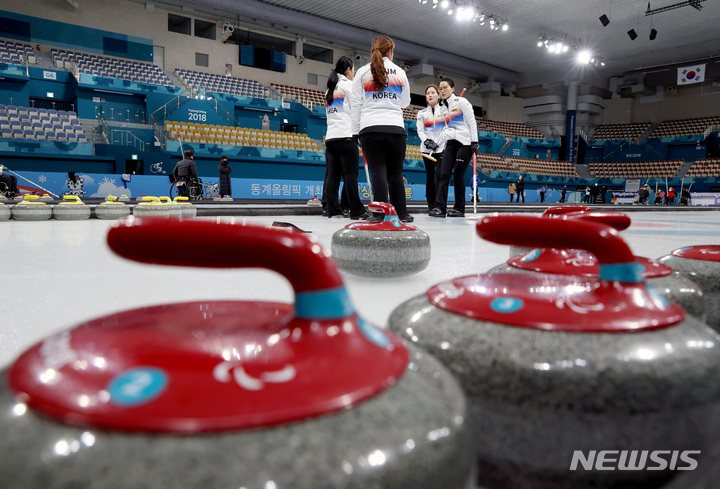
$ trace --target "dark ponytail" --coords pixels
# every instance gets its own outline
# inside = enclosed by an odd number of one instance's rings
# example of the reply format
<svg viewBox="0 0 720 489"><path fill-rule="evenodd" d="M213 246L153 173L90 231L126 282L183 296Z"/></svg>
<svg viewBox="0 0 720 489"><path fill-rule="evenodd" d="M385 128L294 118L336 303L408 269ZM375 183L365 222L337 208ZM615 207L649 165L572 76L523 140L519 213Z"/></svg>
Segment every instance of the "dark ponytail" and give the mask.
<svg viewBox="0 0 720 489"><path fill-rule="evenodd" d="M393 40L385 36L378 36L372 41L371 48L371 70L374 82L377 90L381 90L388 86L388 81L387 72L382 58L387 55L388 52L394 49L395 45Z"/></svg>
<svg viewBox="0 0 720 489"><path fill-rule="evenodd" d="M337 62L335 67L330 74L327 81L327 90L325 96L327 105L331 104L333 100L333 94L339 80L339 74L344 74L348 69L353 67L353 63L351 59L346 56L342 56Z"/></svg>

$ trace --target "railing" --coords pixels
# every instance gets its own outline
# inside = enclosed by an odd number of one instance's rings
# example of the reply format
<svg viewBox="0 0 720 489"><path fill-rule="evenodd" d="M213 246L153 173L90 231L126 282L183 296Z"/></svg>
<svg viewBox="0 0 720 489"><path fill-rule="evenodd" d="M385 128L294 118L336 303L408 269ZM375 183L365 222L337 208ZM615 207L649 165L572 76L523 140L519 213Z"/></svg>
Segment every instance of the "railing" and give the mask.
<svg viewBox="0 0 720 489"><path fill-rule="evenodd" d="M175 106L171 109L178 109L181 105L180 101L181 97L180 94L169 101L165 104L154 111L154 112L150 114L149 119L150 124L154 125L158 124L156 116L162 110L163 120L167 117L168 107L175 102Z"/></svg>
<svg viewBox="0 0 720 489"><path fill-rule="evenodd" d="M144 152L146 143L141 140L130 131L122 129L110 129L110 138L111 144L116 144L132 146L141 151Z"/></svg>
<svg viewBox="0 0 720 489"><path fill-rule="evenodd" d="M720 129L720 125L710 125L705 131L703 134L705 140L712 132L719 131Z"/></svg>
<svg viewBox="0 0 720 489"><path fill-rule="evenodd" d="M103 113L104 113L101 106L97 117L98 123L98 128L102 136L104 137L106 144L110 144L111 138L111 132L104 118Z"/></svg>

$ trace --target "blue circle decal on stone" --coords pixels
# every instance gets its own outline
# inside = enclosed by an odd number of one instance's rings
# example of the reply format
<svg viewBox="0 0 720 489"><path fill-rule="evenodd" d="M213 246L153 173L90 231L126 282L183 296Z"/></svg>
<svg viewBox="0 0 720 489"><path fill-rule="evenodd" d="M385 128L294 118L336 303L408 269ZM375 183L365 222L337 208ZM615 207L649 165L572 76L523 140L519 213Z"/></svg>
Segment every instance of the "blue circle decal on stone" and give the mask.
<svg viewBox="0 0 720 489"><path fill-rule="evenodd" d="M400 221L393 221L392 224L394 227L398 228L402 227L402 225Z"/></svg>
<svg viewBox="0 0 720 489"><path fill-rule="evenodd" d="M496 312L503 313L512 313L517 311L521 309L524 304L522 300L518 298L510 297L505 297L501 298L498 298L492 301L490 305L491 309Z"/></svg>
<svg viewBox="0 0 720 489"><path fill-rule="evenodd" d="M389 338L379 329L373 325L362 318L359 318L359 322L358 320L360 330L367 339L378 346L383 347L387 347L390 343Z"/></svg>
<svg viewBox="0 0 720 489"><path fill-rule="evenodd" d="M163 370L153 367L138 367L118 374L109 384L107 388L113 403L120 406L134 406L146 403L152 400L161 394L165 389L167 385L167 375Z"/></svg>
<svg viewBox="0 0 720 489"><path fill-rule="evenodd" d="M522 259L523 262L531 262L535 260L539 257L541 253L539 249L535 249L530 252L524 257Z"/></svg>

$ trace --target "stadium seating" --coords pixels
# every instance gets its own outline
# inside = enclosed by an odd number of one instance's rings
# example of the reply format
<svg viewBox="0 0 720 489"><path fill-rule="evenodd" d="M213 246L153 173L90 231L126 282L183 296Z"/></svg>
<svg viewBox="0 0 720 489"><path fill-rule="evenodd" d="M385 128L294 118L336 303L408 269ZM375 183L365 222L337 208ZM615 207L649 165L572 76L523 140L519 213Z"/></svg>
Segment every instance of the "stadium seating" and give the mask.
<svg viewBox="0 0 720 489"><path fill-rule="evenodd" d="M280 84L271 83L271 87L283 96L295 101L312 110L313 106L320 106L324 107L326 103L324 96L324 91L303 88Z"/></svg>
<svg viewBox="0 0 720 489"><path fill-rule="evenodd" d="M699 159L695 161L685 175L685 177L720 177L720 158L708 158L706 159Z"/></svg>
<svg viewBox="0 0 720 489"><path fill-rule="evenodd" d="M141 62L123 58L118 58L53 48L51 52L51 59L56 67L69 70L76 64L79 73L151 84L166 86L175 86L171 79L157 66L151 63Z"/></svg>
<svg viewBox="0 0 720 489"><path fill-rule="evenodd" d="M50 109L41 109L15 106L11 105L0 105L0 139L55 140L73 142L87 142L87 138L75 112L69 111L58 111Z"/></svg>
<svg viewBox="0 0 720 489"><path fill-rule="evenodd" d="M720 125L720 116L707 117L692 119L664 121L651 133L650 138L671 137L703 134L710 126Z"/></svg>
<svg viewBox="0 0 720 489"><path fill-rule="evenodd" d="M168 139L194 143L269 148L293 150L322 152L323 148L306 134L302 134L228 126L185 122L165 121L165 128Z"/></svg>
<svg viewBox="0 0 720 489"><path fill-rule="evenodd" d="M234 77L182 69L176 69L175 74L185 85L190 90L196 92L204 90L212 92L229 94L239 96L257 98L268 98L270 94L266 88L257 81Z"/></svg>
<svg viewBox="0 0 720 489"><path fill-rule="evenodd" d="M597 178L646 178L650 177L655 178L670 178L675 176L684 163L684 160L668 160L664 161L644 161L622 162L590 162L588 166L590 174Z"/></svg>
<svg viewBox="0 0 720 489"><path fill-rule="evenodd" d="M505 159L518 168L524 173L545 175L567 177L574 177L576 173L576 169L572 163L568 161L559 161L510 157Z"/></svg>
<svg viewBox="0 0 720 489"><path fill-rule="evenodd" d="M5 40L0 40L0 63L12 64L19 65L24 64L26 58L29 63L36 63L37 61L34 51L31 45L22 43Z"/></svg>
<svg viewBox="0 0 720 489"><path fill-rule="evenodd" d="M478 122L478 130L488 132L501 134L510 137L514 136L539 139L545 139L544 135L538 131L522 123L515 123L495 121L486 119L476 119Z"/></svg>
<svg viewBox="0 0 720 489"><path fill-rule="evenodd" d="M592 138L594 140L625 140L638 139L642 137L644 133L648 130L651 124L649 123L623 124L608 124L598 126L595 133Z"/></svg>

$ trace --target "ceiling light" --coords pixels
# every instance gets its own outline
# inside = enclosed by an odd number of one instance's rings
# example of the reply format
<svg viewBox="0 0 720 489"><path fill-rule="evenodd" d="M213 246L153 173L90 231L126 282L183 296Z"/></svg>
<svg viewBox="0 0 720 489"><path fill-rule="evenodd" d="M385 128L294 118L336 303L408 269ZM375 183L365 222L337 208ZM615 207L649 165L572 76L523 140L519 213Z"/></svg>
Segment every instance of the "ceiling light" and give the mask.
<svg viewBox="0 0 720 489"><path fill-rule="evenodd" d="M441 8L446 9L444 8L448 8L449 4L449 1L447 0L442 0L442 2L440 4Z"/></svg>
<svg viewBox="0 0 720 489"><path fill-rule="evenodd" d="M508 23L506 22L508 21L505 21L502 26L502 30L505 31L507 31L509 27Z"/></svg>
<svg viewBox="0 0 720 489"><path fill-rule="evenodd" d="M588 64L592 58L592 56L590 52L585 50L580 52L579 52L577 56L577 61L580 63L584 64Z"/></svg>

